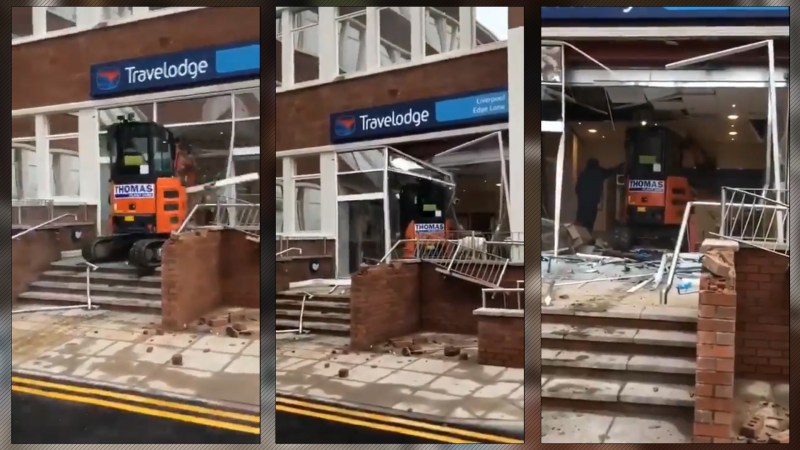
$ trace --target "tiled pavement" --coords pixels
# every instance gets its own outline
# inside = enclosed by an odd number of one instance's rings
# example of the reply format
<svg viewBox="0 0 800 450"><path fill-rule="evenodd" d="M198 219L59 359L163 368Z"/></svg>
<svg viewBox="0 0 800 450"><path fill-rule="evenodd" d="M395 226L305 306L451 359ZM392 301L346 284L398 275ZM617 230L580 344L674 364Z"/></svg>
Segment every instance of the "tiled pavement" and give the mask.
<svg viewBox="0 0 800 450"><path fill-rule="evenodd" d="M488 426L497 425L509 427L521 426L524 415L523 369L479 365L475 361L475 351L467 348L468 360L428 354L423 357L406 357L389 353L355 352L346 353L341 350L347 346L348 339L317 336L296 337L282 334L278 339L276 375L278 392L352 404L429 415L446 420L472 422L476 421ZM339 378L339 371L343 368L349 371L346 378Z"/></svg>
<svg viewBox="0 0 800 450"><path fill-rule="evenodd" d="M75 310L30 313L14 315L12 322L12 369L43 375L54 375L158 393L174 394L251 408L258 408L259 394L260 347L258 314L252 311L246 324L252 335L235 338L207 328L182 332L157 334L160 316L156 315L100 310L95 311ZM174 365L172 359L175 354L182 354L182 365ZM220 315L232 309L218 311Z"/></svg>

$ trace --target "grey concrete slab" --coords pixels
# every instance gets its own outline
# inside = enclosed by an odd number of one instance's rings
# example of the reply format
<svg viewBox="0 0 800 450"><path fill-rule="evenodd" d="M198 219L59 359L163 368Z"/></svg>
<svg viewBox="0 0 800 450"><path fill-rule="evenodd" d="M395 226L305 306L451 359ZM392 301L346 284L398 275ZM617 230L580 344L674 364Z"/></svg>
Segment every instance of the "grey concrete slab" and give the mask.
<svg viewBox="0 0 800 450"><path fill-rule="evenodd" d="M696 347L697 343L697 337L696 332L667 330L639 329L634 338L634 343L645 345L657 345L683 347Z"/></svg>
<svg viewBox="0 0 800 450"><path fill-rule="evenodd" d="M692 443L693 423L691 419L692 415L688 414L684 416L664 417L631 417L621 416L615 417L608 432L608 437L603 443L658 444L677 444Z"/></svg>
<svg viewBox="0 0 800 450"><path fill-rule="evenodd" d="M684 385L661 383L637 382L626 382L620 393L619 398L621 402L640 404L666 405L692 407L694 404L693 391L694 393L694 385Z"/></svg>
<svg viewBox="0 0 800 450"><path fill-rule="evenodd" d="M631 357L627 367L628 370L637 371L663 373L686 374L694 374L696 371L696 358L687 357L654 356L652 355L636 355Z"/></svg>
<svg viewBox="0 0 800 450"><path fill-rule="evenodd" d="M557 398L575 400L584 400L604 402L614 402L618 400L623 384L622 382L613 380L599 380L586 377L585 378L562 376L550 379L542 388L542 396L549 398Z"/></svg>
<svg viewBox="0 0 800 450"><path fill-rule="evenodd" d="M543 410L542 414L541 423L542 443L549 444L588 443L593 444L602 443L606 440L608 431L614 419L612 414L589 413L561 410Z"/></svg>

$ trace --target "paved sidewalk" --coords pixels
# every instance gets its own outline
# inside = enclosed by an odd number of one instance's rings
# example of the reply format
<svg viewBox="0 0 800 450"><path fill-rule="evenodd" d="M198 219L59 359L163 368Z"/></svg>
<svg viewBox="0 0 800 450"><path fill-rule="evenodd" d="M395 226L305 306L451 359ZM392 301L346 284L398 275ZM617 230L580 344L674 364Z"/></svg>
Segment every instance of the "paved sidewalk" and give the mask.
<svg viewBox="0 0 800 450"><path fill-rule="evenodd" d="M392 409L400 415L407 413L429 415L434 419L452 422L473 423L492 428L515 429L522 426L524 418L524 402L523 369L477 365L475 349L466 349L469 360L444 357L440 351L417 356L405 356L384 352L377 348L375 352L347 352L348 339L308 335L302 336L278 334L276 372L278 393L309 397L361 406L365 408ZM348 369L346 379L339 376L340 369Z"/></svg>
<svg viewBox="0 0 800 450"><path fill-rule="evenodd" d="M240 315L239 322L245 325L250 334L232 338L226 335L224 325L214 327L195 325L180 333L158 332L161 317L157 315L103 310L73 310L16 314L12 321L12 370L45 376L51 375L157 394L176 395L258 410L260 396L259 324L257 310L244 310L240 308L228 308L216 312L208 317L224 317L230 312ZM177 365L172 359L179 354L181 360ZM36 306L26 305L25 310Z"/></svg>

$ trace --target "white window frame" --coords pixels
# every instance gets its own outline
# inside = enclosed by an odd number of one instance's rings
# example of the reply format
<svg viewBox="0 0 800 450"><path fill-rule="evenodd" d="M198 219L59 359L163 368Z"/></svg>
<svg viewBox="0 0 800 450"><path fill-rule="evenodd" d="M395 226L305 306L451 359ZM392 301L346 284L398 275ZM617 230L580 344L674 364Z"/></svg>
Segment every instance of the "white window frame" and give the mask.
<svg viewBox="0 0 800 450"><path fill-rule="evenodd" d="M367 27L366 70L339 75L338 64L338 40L330 37L338 36L336 11L335 7L318 7L318 30L319 76L317 80L295 83L294 78L294 44L292 38L292 18L294 9L290 7L276 8L276 17L280 17L282 26L281 32L282 50L281 82L276 87L276 93L311 87L342 80L364 77L395 70L406 69L424 64L434 63L507 48L507 40L477 46L474 40L476 14L474 7L460 7L459 27L460 47L456 50L429 56L424 55L425 48L424 43L425 16L424 7L410 7L411 34L411 54L410 61L391 65L381 65L380 50L379 10L386 7L366 7Z"/></svg>
<svg viewBox="0 0 800 450"><path fill-rule="evenodd" d="M101 224L105 219L101 213L100 202L104 201L100 196L100 165L110 163L109 156L100 156L99 140L100 130L97 110L151 103L159 103L224 94L233 95L260 89L260 79L250 80L197 87L174 91L139 94L130 96L86 101L40 107L12 110L12 118L34 117L35 136L12 138L12 142L34 142L35 150L37 187L36 199L27 198L21 200L52 200L55 206L80 206L84 205L97 206L97 229L100 230ZM47 115L70 113L78 115L78 132L55 136L59 137L78 137L80 150L79 152L81 181L79 198L54 197L51 179L51 164L49 154L49 130ZM242 147L234 149L232 154L238 156L260 155L259 147ZM260 119L255 116L236 120L243 121ZM153 119L157 121L157 109L153 108ZM233 118L222 122L233 122ZM235 116L235 108L231 115Z"/></svg>
<svg viewBox="0 0 800 450"><path fill-rule="evenodd" d="M78 7L76 14L76 26L48 32L46 28L47 7L32 7L32 35L12 38L11 45L19 45L86 32L97 28L98 24L102 24L104 28L126 24L138 21L157 18L205 8L206 7L172 7L156 10L151 10L147 7L133 7L133 12L131 16L103 22L101 18L102 7Z"/></svg>

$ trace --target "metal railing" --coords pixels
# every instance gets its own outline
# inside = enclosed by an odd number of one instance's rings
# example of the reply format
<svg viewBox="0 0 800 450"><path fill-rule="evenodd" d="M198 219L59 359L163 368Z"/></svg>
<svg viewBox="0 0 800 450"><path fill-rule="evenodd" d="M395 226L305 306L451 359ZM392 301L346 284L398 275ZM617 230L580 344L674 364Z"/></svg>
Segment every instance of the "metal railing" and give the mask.
<svg viewBox="0 0 800 450"><path fill-rule="evenodd" d="M722 187L720 228L718 236L784 256L788 255L789 243L789 213L788 190L782 189L749 189Z"/></svg>
<svg viewBox="0 0 800 450"><path fill-rule="evenodd" d="M246 203L201 203L194 206L176 232L181 233L187 229L218 228L234 229L254 237L258 237L260 228L260 204Z"/></svg>
<svg viewBox="0 0 800 450"><path fill-rule="evenodd" d="M378 263L407 260L430 262L437 266L437 271L462 278L490 287L499 287L509 263L509 258L490 253L481 248L476 248L468 244L465 239L457 240L432 240L416 239L414 240L399 240Z"/></svg>
<svg viewBox="0 0 800 450"><path fill-rule="evenodd" d="M288 259L288 254L294 251L298 252L299 255L302 255L302 248L292 247L276 252L276 259L283 257L287 257Z"/></svg>
<svg viewBox="0 0 800 450"><path fill-rule="evenodd" d="M67 213L38 224L24 230L16 234L12 235L12 240L16 239L28 233L44 227L52 224L66 217L73 217L74 220L77 220L77 214Z"/></svg>
<svg viewBox="0 0 800 450"><path fill-rule="evenodd" d="M516 287L518 288L486 288L482 289L482 308L498 308L493 304L489 306L490 304L487 300L487 295L491 294L491 299L494 300L498 294L502 295L503 305L502 309L513 309L520 310L524 309L524 288ZM510 295L516 296L516 308L509 308L508 301Z"/></svg>
<svg viewBox="0 0 800 450"><path fill-rule="evenodd" d="M81 264L86 265L86 303L81 305L60 306L33 308L12 311L12 314L16 314L38 312L57 311L64 310L81 309L92 310L100 308L96 305L93 305L91 297L91 273L100 267L86 261L81 261Z"/></svg>
<svg viewBox="0 0 800 450"><path fill-rule="evenodd" d="M302 334L309 333L309 331L303 329L303 323L305 304L306 300L310 300L314 296L307 292L303 292L303 297L301 301L301 306L299 318L298 323L298 327L293 329L281 330L276 330L276 334L284 334L293 333Z"/></svg>

